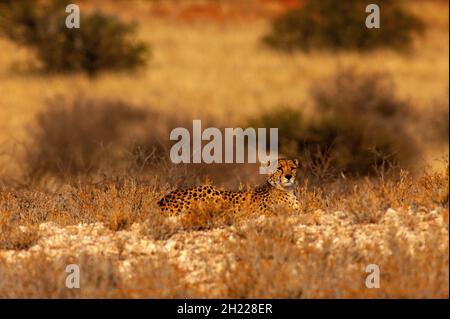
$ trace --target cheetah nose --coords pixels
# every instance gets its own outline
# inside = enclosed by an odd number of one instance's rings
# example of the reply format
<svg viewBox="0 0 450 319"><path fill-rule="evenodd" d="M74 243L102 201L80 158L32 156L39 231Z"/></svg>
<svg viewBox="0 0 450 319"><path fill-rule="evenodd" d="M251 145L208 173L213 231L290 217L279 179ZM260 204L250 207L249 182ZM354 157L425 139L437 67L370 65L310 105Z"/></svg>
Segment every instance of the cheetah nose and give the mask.
<svg viewBox="0 0 450 319"><path fill-rule="evenodd" d="M285 175L286 179L290 180L292 177L292 175L288 174L289 175Z"/></svg>

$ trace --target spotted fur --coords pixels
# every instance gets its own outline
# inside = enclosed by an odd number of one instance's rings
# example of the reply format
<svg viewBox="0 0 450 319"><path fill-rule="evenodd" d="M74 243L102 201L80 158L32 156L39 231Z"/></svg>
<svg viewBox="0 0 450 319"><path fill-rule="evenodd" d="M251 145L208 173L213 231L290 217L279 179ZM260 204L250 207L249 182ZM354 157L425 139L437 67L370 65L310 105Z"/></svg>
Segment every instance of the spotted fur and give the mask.
<svg viewBox="0 0 450 319"><path fill-rule="evenodd" d="M252 190L238 191L234 191L222 190L210 185L206 185L194 187L183 190L176 190L163 197L158 203L163 212L173 215L177 215L183 212L190 212L192 208L202 203L230 206L239 211L243 207L249 207L252 211L261 212L272 212L281 208L294 209L298 209L298 202L295 195L296 175L298 164L297 160L278 159L278 169L274 173L269 175L266 183Z"/></svg>

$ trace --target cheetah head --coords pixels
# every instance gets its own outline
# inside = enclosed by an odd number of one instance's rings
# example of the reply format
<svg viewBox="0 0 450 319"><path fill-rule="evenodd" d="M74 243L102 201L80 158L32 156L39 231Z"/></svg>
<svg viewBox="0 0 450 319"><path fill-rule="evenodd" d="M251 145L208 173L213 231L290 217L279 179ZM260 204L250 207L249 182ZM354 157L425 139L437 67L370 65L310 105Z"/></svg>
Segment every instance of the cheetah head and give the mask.
<svg viewBox="0 0 450 319"><path fill-rule="evenodd" d="M296 178L297 168L299 164L297 159L292 160L284 159L278 159L278 166L276 171L268 176L268 182L274 187L280 189L288 189L294 186L296 182Z"/></svg>

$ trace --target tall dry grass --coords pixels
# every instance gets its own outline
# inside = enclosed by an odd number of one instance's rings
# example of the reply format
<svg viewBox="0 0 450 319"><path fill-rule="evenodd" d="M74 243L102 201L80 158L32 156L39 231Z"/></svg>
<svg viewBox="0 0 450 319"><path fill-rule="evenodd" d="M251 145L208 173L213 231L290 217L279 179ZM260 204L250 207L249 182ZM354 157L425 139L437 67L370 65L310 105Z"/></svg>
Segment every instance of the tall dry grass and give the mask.
<svg viewBox="0 0 450 319"><path fill-rule="evenodd" d="M162 215L155 205L164 192L157 181L149 184L130 180L119 180L97 185L81 185L53 194L36 191L0 191L1 224L0 251L25 251L29 255L2 261L0 267L1 278L0 295L6 297L178 297L281 298L437 298L448 297L448 169L441 172L424 171L418 179L404 172L396 179L375 178L358 181L341 179L318 187L309 185L307 180L302 181L297 191L301 206L298 211L280 211L263 217L245 209L237 213L226 208L212 208L198 209L195 213L173 219ZM123 259L120 252L116 255L82 257L75 256L51 257L37 254L45 244L38 226L45 222L59 227L100 223L114 235L129 231L137 224L140 238L169 243L201 233L205 236L220 230L229 232L231 236L221 237L219 246L211 246L205 241L206 254L198 261L208 268L213 267L213 258L218 258L225 264L214 272L214 278L198 286L194 281L185 281L180 278L192 275L192 265L173 260L164 265L165 256L143 256L142 264L131 261L132 267L122 272L120 264ZM61 285L63 264L75 260L88 270L81 291L68 291ZM364 286L365 266L372 263L378 264L382 271L382 288L370 291ZM218 287L211 291L203 285L210 283Z"/></svg>
<svg viewBox="0 0 450 319"><path fill-rule="evenodd" d="M184 275L183 271L176 266L167 261L166 256L160 255L133 264L130 274L124 274L119 270L117 260L108 257L84 255L80 256L63 256L53 259L41 253L35 253L29 259L23 260L11 265L0 258L0 275L2 279L0 286L0 297L5 298L184 298L192 296L187 291L181 280ZM80 284L81 289L67 289L65 284L67 273L65 272L66 266L75 262L83 274Z"/></svg>

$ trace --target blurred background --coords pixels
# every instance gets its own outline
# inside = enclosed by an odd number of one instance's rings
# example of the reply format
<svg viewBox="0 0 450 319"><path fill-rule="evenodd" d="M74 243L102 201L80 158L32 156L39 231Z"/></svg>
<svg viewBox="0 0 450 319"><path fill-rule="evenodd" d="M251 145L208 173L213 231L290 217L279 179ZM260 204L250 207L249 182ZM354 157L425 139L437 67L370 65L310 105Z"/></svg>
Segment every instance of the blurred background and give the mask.
<svg viewBox="0 0 450 319"><path fill-rule="evenodd" d="M426 165L436 168L448 164L449 58L448 0L377 0L381 10L381 29L367 29L365 25L367 1L309 0L142 0L76 1L81 9L81 29L67 29L65 25L67 0L0 0L0 186L5 187L42 187L54 189L65 183L95 182L116 176L131 176L142 179L159 176L164 183L192 185L208 176L216 183L236 185L241 182L255 182L261 178L253 165L172 165L168 159L170 147L169 132L177 126L192 128L192 119L201 119L204 127L278 127L281 153L289 157L300 157L302 165L302 178L323 182L336 179L394 175L402 168L415 171Z"/></svg>

